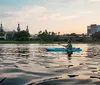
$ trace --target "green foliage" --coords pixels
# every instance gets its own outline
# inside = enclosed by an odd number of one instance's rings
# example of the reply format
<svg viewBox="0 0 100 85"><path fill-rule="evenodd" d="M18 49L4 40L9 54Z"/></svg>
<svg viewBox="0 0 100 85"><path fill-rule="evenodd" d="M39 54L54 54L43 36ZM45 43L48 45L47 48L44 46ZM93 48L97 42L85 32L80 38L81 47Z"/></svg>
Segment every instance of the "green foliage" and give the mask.
<svg viewBox="0 0 100 85"><path fill-rule="evenodd" d="M79 36L75 33L71 33L70 36Z"/></svg>
<svg viewBox="0 0 100 85"><path fill-rule="evenodd" d="M73 41L78 41L80 42L84 41L84 37L79 37L79 35L75 33L68 34L62 35L55 35L57 34L53 32L49 32L46 30L42 32L41 30L38 34L38 37L43 41L68 41L66 40L71 39Z"/></svg>
<svg viewBox="0 0 100 85"><path fill-rule="evenodd" d="M30 35L29 33L23 30L24 31L16 32L14 36L15 40L21 41L25 41L29 39Z"/></svg>
<svg viewBox="0 0 100 85"><path fill-rule="evenodd" d="M46 29L43 33L41 30L38 34L38 36L41 40L46 41L54 41L56 34L53 32L48 32Z"/></svg>

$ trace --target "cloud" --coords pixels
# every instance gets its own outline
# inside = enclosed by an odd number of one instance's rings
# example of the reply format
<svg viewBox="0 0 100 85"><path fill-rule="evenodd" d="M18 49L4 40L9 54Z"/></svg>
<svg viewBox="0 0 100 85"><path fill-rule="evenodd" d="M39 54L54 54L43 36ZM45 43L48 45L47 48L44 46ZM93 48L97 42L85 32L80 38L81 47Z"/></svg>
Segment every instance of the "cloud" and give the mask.
<svg viewBox="0 0 100 85"><path fill-rule="evenodd" d="M20 8L22 9L14 10L8 10L10 11L7 10L2 13L0 13L1 17L0 16L1 21L5 23L6 25L5 29L6 28L11 29L17 28L16 25L17 27L17 23L21 23L22 25L22 27L26 28L24 27L25 23L26 25L30 23L31 21L31 23L36 21L36 19L44 13L45 13L46 9L45 7L37 6L27 6L25 7ZM3 13L4 15L4 12L7 17L4 17Z"/></svg>
<svg viewBox="0 0 100 85"><path fill-rule="evenodd" d="M70 2L67 0L45 0L43 1L47 4L64 4L66 2Z"/></svg>
<svg viewBox="0 0 100 85"><path fill-rule="evenodd" d="M57 28L62 30L62 27L65 28L68 26L71 26L72 25L72 21L73 23L77 23L73 21L78 20L77 21L79 20L77 19L84 20L82 19L84 16L88 16L95 10L91 10L87 8L87 7L91 6L91 5L88 6L88 2L87 4L82 3L86 0L42 0L45 2L40 3L40 1L39 0L36 2L34 1L34 5L32 2L30 6L29 3L27 5L23 5L19 8L20 7L16 8L17 7L12 8L6 7L0 8L0 10L3 10L0 13L0 20L2 21L5 28L10 30L15 29L16 31L17 25L19 22L21 26L21 29L26 29L26 25L29 25L30 32L33 33L35 32L36 33L41 30L47 29L54 30L55 32L55 28L57 31ZM66 26L66 22L69 23L70 21L70 25L68 23ZM92 7L90 8L93 9ZM30 0L32 1L34 0L32 0Z"/></svg>
<svg viewBox="0 0 100 85"><path fill-rule="evenodd" d="M6 18L12 15L5 13L0 13L0 17L1 19Z"/></svg>
<svg viewBox="0 0 100 85"><path fill-rule="evenodd" d="M52 13L48 15L40 17L39 20L56 20L57 21L68 20L80 17L80 16L89 14L93 11L81 11L83 12L79 12L75 14L71 15L63 15L59 13Z"/></svg>
<svg viewBox="0 0 100 85"><path fill-rule="evenodd" d="M89 0L89 2L100 2L100 0Z"/></svg>
<svg viewBox="0 0 100 85"><path fill-rule="evenodd" d="M91 13L91 11L80 11L76 13L72 14L69 15L69 14L64 15L64 11L63 13L57 12L51 11L53 10L47 9L47 8L43 6L39 6L35 5L36 6L26 6L16 10L7 10L3 12L5 13L7 17L1 19L6 25L5 24L5 28L7 28L11 30L14 29L16 30L17 26L17 23L20 23L21 24L21 28L24 29L25 29L27 24L28 24L31 29L30 30L31 33L34 32L34 29L31 28L36 28L35 30L37 33L40 29L44 28L44 29L49 26L50 26L50 22L52 24L53 24L51 27L53 28L54 25L55 28L54 24L55 22L55 24L61 22L71 20L79 17L83 15Z"/></svg>
<svg viewBox="0 0 100 85"><path fill-rule="evenodd" d="M90 13L92 11L86 11L78 12L74 14L70 15L63 15L62 13L58 12L53 12L46 8L41 6L29 6L25 7L20 9L21 10L13 11L5 12L6 14L11 15L13 16L10 18L14 18L16 21L23 22L24 22L28 20L28 21L31 20L67 20L75 18L80 16L86 14Z"/></svg>

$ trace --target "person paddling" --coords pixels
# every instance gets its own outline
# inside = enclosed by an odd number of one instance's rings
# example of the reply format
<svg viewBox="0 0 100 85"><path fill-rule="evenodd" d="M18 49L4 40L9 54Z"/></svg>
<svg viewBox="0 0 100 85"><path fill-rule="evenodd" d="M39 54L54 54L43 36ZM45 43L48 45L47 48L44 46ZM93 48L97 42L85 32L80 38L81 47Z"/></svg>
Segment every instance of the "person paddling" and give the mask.
<svg viewBox="0 0 100 85"><path fill-rule="evenodd" d="M71 56L73 52L72 51L72 41L70 39L67 41L68 45L67 43L66 48L69 50L67 51L68 57L72 57Z"/></svg>

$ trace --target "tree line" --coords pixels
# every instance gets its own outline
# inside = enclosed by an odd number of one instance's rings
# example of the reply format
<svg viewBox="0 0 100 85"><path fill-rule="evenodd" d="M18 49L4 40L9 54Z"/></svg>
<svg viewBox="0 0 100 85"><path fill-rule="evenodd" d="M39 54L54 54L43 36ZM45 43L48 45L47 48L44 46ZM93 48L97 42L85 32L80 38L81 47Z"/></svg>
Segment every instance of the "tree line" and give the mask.
<svg viewBox="0 0 100 85"><path fill-rule="evenodd" d="M43 31L39 31L38 34L37 38L36 39L32 39L33 40L37 40L49 42L58 41L67 41L69 38L73 40L74 41L85 41L86 35L82 34L80 35L84 37L80 37L79 34L73 33L69 34L65 34L61 35L59 31L58 33L48 31L46 30ZM7 35L8 39L9 40L22 41L27 41L31 39L29 38L31 36L30 33L24 30L21 31L12 33L11 33ZM100 40L100 32L97 32L93 34L92 33L91 38L93 41Z"/></svg>

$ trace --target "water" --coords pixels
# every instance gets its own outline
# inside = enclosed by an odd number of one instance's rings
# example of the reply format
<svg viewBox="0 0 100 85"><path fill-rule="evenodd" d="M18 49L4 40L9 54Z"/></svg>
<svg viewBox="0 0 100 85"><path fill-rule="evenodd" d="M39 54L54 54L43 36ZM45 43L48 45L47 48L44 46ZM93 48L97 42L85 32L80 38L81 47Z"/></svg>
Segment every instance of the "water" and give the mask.
<svg viewBox="0 0 100 85"><path fill-rule="evenodd" d="M38 82L46 79L55 78L58 76L66 77L67 79L67 75L71 74L78 75L78 78L82 78L83 79L85 77L96 76L100 76L100 45L98 44L73 44L73 47L79 47L83 50L81 52L77 53L73 53L73 54L71 58L68 58L66 53L64 52L46 52L45 49L47 47L63 47L57 44L0 44L0 79L1 81L4 77L5 78L3 82L0 82L0 85L26 85L32 82Z"/></svg>

